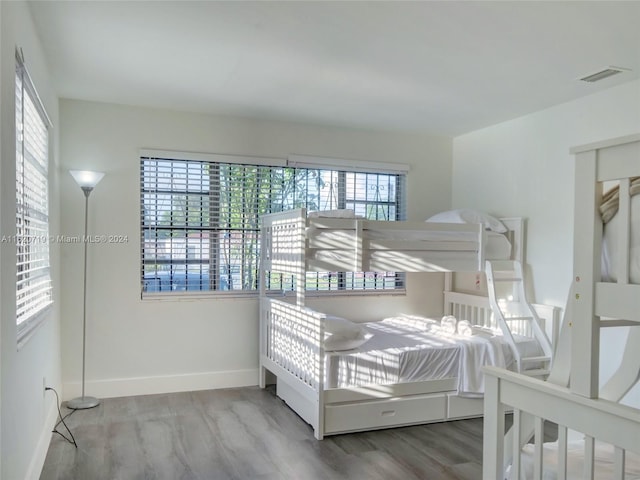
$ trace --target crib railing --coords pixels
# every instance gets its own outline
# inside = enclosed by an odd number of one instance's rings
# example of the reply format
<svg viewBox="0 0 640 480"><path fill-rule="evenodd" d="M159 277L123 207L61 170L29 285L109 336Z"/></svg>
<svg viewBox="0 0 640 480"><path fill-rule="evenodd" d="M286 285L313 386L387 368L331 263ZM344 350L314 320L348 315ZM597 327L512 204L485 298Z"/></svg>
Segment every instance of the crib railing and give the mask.
<svg viewBox="0 0 640 480"><path fill-rule="evenodd" d="M591 399L574 394L567 389L540 380L493 367L485 367L483 480L501 480L505 478L506 467L510 466L508 479L521 479L521 449L532 433L534 438L533 479L542 479L546 463L543 454L543 426L545 419L558 425L557 479L567 479L567 447L569 430L584 434L584 474L582 478L593 479L595 466L594 446L596 440L612 445L615 449L612 460L614 467L613 479L624 479L626 451L640 453L640 410L602 399ZM505 448L505 410L513 410L512 443ZM513 456L504 453L513 450Z"/></svg>

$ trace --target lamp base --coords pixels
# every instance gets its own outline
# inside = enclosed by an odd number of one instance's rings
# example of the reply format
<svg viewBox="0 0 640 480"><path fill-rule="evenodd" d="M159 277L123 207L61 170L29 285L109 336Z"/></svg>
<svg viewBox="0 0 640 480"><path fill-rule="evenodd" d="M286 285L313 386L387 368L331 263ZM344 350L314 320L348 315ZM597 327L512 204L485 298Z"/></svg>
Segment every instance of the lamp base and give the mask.
<svg viewBox="0 0 640 480"><path fill-rule="evenodd" d="M88 396L84 396L82 397L78 397L68 401L66 405L69 409L77 410L82 409L87 409L95 407L100 404L100 400L94 397Z"/></svg>

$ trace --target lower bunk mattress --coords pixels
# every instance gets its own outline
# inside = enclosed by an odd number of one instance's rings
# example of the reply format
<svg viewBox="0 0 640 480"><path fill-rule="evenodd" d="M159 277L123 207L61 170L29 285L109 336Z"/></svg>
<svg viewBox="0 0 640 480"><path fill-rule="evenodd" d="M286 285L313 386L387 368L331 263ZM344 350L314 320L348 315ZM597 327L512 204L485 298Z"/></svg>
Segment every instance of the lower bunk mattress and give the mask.
<svg viewBox="0 0 640 480"><path fill-rule="evenodd" d="M436 380L456 378L458 396L481 397L484 392L483 366L495 366L508 369L514 365L514 356L507 342L500 332L472 326L454 331L447 331L439 321L422 317L404 315L375 322L361 324L371 336L367 342L352 350L326 353L325 370L326 388L345 388ZM520 352L530 357L540 353L540 347L534 339L522 336L514 336ZM456 333L462 329L464 334Z"/></svg>

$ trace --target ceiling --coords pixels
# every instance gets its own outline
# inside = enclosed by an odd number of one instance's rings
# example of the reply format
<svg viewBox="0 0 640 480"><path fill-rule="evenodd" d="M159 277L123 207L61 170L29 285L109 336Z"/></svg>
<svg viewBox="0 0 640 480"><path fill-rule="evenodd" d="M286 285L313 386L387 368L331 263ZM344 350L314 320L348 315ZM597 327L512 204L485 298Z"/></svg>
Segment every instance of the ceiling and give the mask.
<svg viewBox="0 0 640 480"><path fill-rule="evenodd" d="M539 110L639 78L640 68L640 2L603 1L532 2L512 1L338 2L213 1L103 2L32 1L30 7L60 97L211 113L370 129L418 131L454 136ZM590 85L576 79L610 65L633 70Z"/></svg>

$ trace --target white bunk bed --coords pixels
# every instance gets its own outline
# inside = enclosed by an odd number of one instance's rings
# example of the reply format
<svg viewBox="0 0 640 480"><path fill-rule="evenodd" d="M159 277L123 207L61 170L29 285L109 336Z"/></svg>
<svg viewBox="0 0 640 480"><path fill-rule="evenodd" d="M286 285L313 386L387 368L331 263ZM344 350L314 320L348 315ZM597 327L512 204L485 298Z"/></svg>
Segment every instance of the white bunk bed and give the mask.
<svg viewBox="0 0 640 480"><path fill-rule="evenodd" d="M575 179L574 274L555 360L549 379L545 382L499 369L485 368L486 380L483 479L524 478L586 478L627 479L640 477L640 409L618 403L640 379L640 210L640 195L633 196L640 188L636 186L640 175L640 134L574 148L570 151L576 156ZM630 326L620 365L610 379L599 388L599 358L611 352L600 352L600 328ZM558 441L551 447L543 443L543 421L558 423ZM581 437L579 472L572 472L571 467L575 462L570 440L576 436ZM513 426L503 442L506 409L514 411ZM601 441L610 449L603 460ZM616 195L602 193L613 185ZM603 226L614 210L618 210L613 219ZM611 208L611 196L617 197L616 206ZM534 436L534 444L521 448ZM525 475L525 464L531 467Z"/></svg>
<svg viewBox="0 0 640 480"><path fill-rule="evenodd" d="M296 281L296 302L267 295L264 282L267 272L291 274L303 280L307 271L392 271L425 272L482 271L485 260L522 258L523 219L501 219L509 230L503 235L492 235L480 224L458 224L370 221L359 218L309 218L304 209L265 215L262 220L261 244L260 383L265 387L267 370L276 376L277 394L313 428L316 438L321 439L326 435L478 416L483 413L482 399L458 396L459 376L448 371L435 376L415 377L399 381L403 375L388 376L384 382L336 382L334 371L338 364L348 364L361 351L326 352L324 345L328 316L305 306L304 281ZM444 311L477 326L495 326L488 298L445 291ZM537 306L540 316L554 322L557 311L552 307ZM369 369L367 378L376 377ZM452 284L449 275L445 283Z"/></svg>

